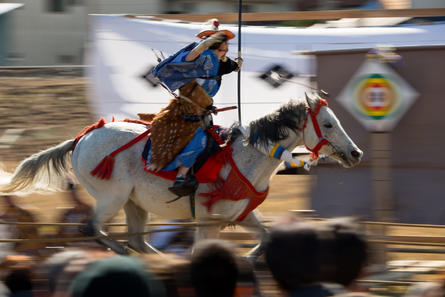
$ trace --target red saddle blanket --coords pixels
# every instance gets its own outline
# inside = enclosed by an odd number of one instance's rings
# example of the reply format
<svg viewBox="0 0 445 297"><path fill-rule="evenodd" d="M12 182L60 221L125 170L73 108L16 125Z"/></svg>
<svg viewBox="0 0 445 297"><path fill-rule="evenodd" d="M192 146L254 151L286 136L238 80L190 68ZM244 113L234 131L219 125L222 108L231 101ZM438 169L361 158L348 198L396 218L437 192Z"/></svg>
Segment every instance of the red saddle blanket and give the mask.
<svg viewBox="0 0 445 297"><path fill-rule="evenodd" d="M268 188L263 192L258 192L246 177L242 174L233 160L232 155L232 148L227 144L219 149L219 151L209 157L202 167L194 174L199 183L212 183L210 186L210 192L204 193L200 193L199 195L208 199L202 204L211 212L212 205L221 200L228 200L237 201L250 198L249 203L241 214L235 221L243 221L248 214L259 206L264 201L268 194ZM175 180L177 174L177 170L169 171L153 171L149 170L144 167L146 171L166 179ZM225 180L218 174L225 163L230 164L231 170ZM223 142L219 135L214 130L210 130L210 135L221 145Z"/></svg>
<svg viewBox="0 0 445 297"><path fill-rule="evenodd" d="M199 183L205 183L216 182L218 174L225 162L224 151L220 151L215 154L209 157L203 165L194 175ZM168 170L153 171L148 169L144 166L144 170L150 173L172 181L176 179L177 174L177 170L173 170L167 171ZM145 165L146 160L143 158L141 158Z"/></svg>
<svg viewBox="0 0 445 297"><path fill-rule="evenodd" d="M258 192L246 177L241 173L232 157L232 149L228 143L215 154L211 156L195 174L199 183L213 183L210 185L211 191L206 193L198 194L209 199L202 204L207 207L209 212L214 203L220 200L227 200L238 201L244 199L250 199L248 204L236 221L241 222L247 215L264 201L268 194L269 187L263 192ZM103 158L102 160L90 173L98 178L109 180L112 174L114 163L114 157L119 153L148 136L150 129L145 131L132 140L122 146ZM95 129L101 128L106 123L102 117L97 123L83 129L76 138L76 142L87 133ZM177 171L162 171L154 172L146 169L146 171L161 177L171 180L176 178ZM218 174L225 163L230 163L231 168L230 172L225 180ZM218 134L214 131L210 130L212 136L221 146L223 142ZM126 121L139 123L146 124L145 122L139 121L126 120Z"/></svg>

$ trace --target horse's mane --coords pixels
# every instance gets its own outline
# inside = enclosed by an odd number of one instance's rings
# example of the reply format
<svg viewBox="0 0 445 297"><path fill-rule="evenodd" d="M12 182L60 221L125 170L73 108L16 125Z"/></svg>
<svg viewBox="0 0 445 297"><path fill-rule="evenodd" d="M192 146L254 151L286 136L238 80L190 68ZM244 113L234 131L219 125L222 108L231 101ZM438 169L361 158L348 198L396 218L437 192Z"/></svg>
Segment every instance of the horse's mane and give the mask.
<svg viewBox="0 0 445 297"><path fill-rule="evenodd" d="M274 112L256 120L252 121L249 125L250 129L249 140L249 144L254 144L267 145L269 141L276 142L288 137L288 128L296 132L299 124L303 121L306 116L306 104L305 100L297 101L292 100ZM239 128L239 124L235 124L230 128L229 141L233 143L238 136L242 134Z"/></svg>

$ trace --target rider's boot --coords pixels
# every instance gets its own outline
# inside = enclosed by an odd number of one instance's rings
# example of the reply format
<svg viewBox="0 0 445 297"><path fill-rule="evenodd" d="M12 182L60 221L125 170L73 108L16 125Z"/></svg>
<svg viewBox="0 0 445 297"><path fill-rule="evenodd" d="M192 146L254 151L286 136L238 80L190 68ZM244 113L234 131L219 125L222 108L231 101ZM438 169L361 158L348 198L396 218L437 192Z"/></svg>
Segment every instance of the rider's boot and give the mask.
<svg viewBox="0 0 445 297"><path fill-rule="evenodd" d="M186 177L185 177L178 175L172 187L169 188L170 191L176 195L181 196L189 195L191 193L195 191L198 185L198 183L196 179L193 175L186 175Z"/></svg>

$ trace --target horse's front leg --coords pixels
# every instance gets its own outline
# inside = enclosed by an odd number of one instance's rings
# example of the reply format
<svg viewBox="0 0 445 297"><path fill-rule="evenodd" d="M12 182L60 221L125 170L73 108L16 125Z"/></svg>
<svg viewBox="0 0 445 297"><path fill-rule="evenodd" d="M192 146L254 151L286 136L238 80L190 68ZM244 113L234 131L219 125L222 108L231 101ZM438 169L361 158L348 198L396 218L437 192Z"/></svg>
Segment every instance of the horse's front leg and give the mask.
<svg viewBox="0 0 445 297"><path fill-rule="evenodd" d="M259 243L246 254L246 257L250 259L252 262L256 262L259 256L261 256L264 252L265 244L267 239L268 233L266 228L263 223L264 220L262 215L258 210L254 210L248 214L244 220L239 224L246 228L255 232L258 236Z"/></svg>

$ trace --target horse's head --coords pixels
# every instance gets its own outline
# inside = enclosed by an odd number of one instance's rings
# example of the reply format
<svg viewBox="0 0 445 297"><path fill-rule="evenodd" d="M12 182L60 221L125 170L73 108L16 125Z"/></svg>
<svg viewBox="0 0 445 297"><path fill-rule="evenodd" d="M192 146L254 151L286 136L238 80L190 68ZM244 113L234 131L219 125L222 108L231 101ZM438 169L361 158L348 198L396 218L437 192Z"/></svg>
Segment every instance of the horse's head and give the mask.
<svg viewBox="0 0 445 297"><path fill-rule="evenodd" d="M335 159L341 163L345 167L352 167L358 164L361 160L363 153L350 138L344 130L339 121L331 109L328 107L326 102L318 96L313 97L306 95L306 100L309 108L309 112L304 130L304 141L307 148L317 155L320 154L326 155Z"/></svg>

